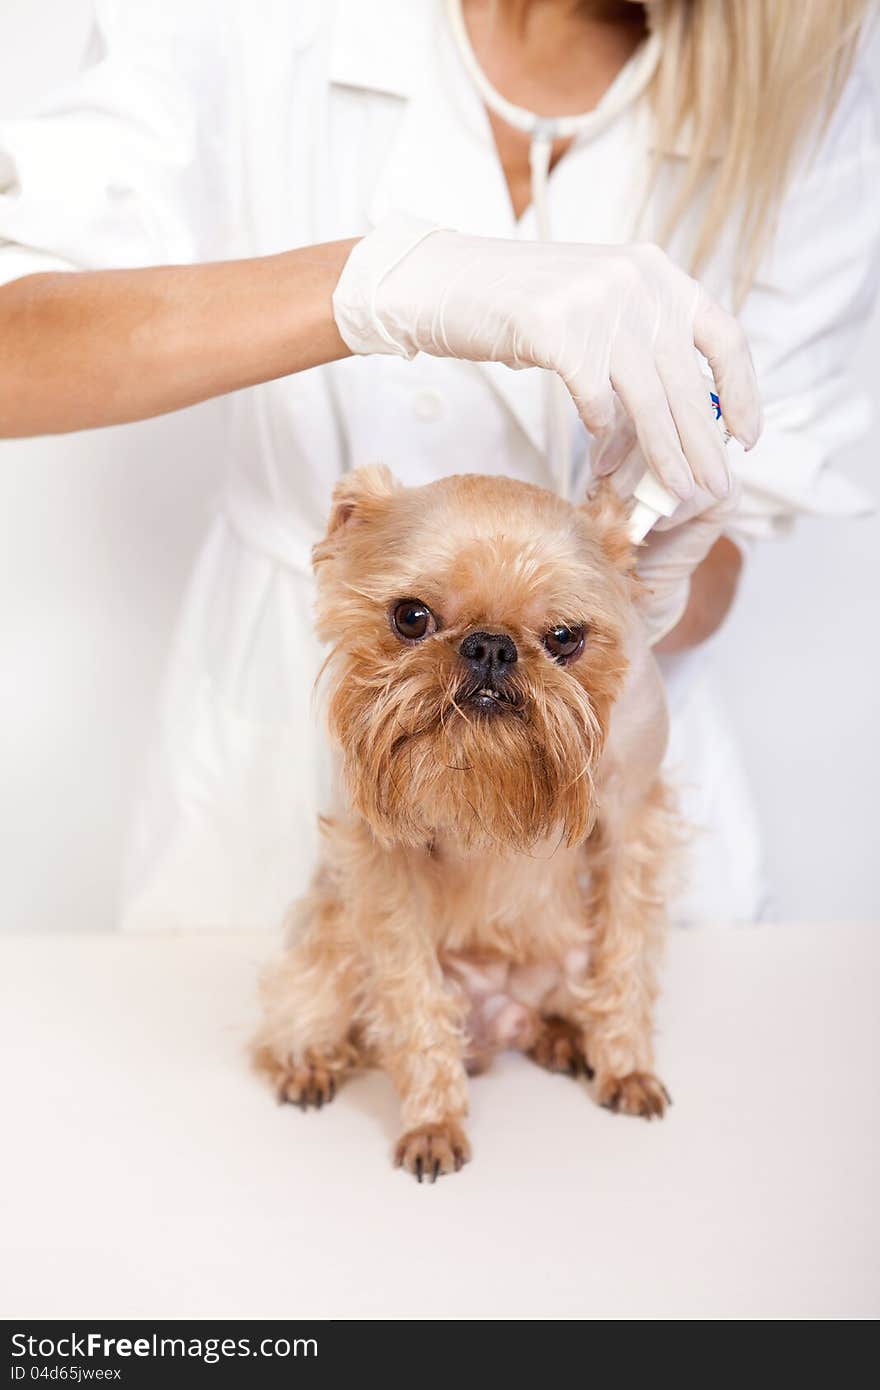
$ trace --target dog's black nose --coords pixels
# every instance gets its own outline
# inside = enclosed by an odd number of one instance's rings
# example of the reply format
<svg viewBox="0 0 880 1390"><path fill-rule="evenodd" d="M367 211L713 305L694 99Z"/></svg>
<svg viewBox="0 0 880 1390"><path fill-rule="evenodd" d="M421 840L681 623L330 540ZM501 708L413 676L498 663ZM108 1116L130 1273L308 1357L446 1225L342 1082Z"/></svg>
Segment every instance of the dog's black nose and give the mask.
<svg viewBox="0 0 880 1390"><path fill-rule="evenodd" d="M459 650L477 677L486 681L503 679L508 673L510 667L516 663L518 655L516 646L509 635L501 633L494 634L481 631L468 634L461 643Z"/></svg>

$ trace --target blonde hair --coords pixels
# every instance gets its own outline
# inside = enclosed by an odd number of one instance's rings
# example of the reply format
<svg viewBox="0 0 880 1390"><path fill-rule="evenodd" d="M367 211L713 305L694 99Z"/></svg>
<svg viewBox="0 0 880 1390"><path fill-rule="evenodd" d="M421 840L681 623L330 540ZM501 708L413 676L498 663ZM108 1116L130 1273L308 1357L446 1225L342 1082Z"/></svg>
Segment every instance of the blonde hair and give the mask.
<svg viewBox="0 0 880 1390"><path fill-rule="evenodd" d="M660 235L667 241L694 199L701 196L704 206L689 253L694 274L702 269L732 216L736 220L739 251L735 274L737 300L741 300L753 280L759 259L772 239L780 205L796 159L817 143L831 116L853 64L863 26L874 7L873 0L659 0L646 8L651 26L661 37L661 55L651 91L657 125L657 170L683 134L688 137L689 157Z"/></svg>

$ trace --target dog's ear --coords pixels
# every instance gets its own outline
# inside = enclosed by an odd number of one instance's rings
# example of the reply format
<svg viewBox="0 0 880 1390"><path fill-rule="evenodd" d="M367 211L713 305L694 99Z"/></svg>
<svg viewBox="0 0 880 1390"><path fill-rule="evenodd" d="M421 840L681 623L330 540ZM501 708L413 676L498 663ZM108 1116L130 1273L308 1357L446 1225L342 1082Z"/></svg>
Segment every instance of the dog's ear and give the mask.
<svg viewBox="0 0 880 1390"><path fill-rule="evenodd" d="M350 527L363 525L383 510L388 500L401 488L385 465L364 465L343 476L334 487L326 534L322 541L313 547L312 558L314 567L335 553Z"/></svg>
<svg viewBox="0 0 880 1390"><path fill-rule="evenodd" d="M628 507L615 491L611 478L602 478L578 509L586 521L593 536L599 541L605 554L615 568L626 575L631 575L635 568L635 549L627 533Z"/></svg>
<svg viewBox="0 0 880 1390"><path fill-rule="evenodd" d="M369 519L399 488L387 466L377 464L358 467L341 478L334 488L326 536L329 538L351 523L359 524Z"/></svg>

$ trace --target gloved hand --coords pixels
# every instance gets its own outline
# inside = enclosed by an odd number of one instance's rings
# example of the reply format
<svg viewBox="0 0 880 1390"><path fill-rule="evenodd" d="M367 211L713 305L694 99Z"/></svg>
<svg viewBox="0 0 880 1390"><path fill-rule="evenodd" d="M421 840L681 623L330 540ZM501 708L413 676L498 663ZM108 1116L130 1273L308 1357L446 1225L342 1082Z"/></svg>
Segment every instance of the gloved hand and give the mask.
<svg viewBox="0 0 880 1390"><path fill-rule="evenodd" d="M556 370L566 383L587 429L601 440L614 436L616 393L633 422L643 456L661 482L678 498L691 498L696 484L717 497L726 496L729 484L722 443L707 406L707 389L694 349L698 347L710 363L729 430L749 449L761 433L761 411L754 371L745 337L738 323L654 245L602 246L515 241L462 235L403 214L392 214L353 249L333 295L335 320L344 341L354 353L390 353L410 358L418 352L477 361L498 361L516 369L535 366Z"/></svg>
<svg viewBox="0 0 880 1390"><path fill-rule="evenodd" d="M731 523L739 498L739 483L732 474L729 495L720 501L701 488L668 518L661 517L636 550L636 570L642 586L636 602L650 645L654 646L675 627L685 612L690 595L690 582L693 574ZM627 477L636 482L644 471L644 461L638 449L634 449L615 478L615 484Z"/></svg>

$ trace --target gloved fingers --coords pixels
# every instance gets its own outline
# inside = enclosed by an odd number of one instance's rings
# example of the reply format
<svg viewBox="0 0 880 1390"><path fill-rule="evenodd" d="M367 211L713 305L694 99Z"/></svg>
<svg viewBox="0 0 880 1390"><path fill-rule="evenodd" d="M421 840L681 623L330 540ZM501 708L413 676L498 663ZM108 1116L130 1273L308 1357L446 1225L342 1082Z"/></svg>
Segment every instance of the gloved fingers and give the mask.
<svg viewBox="0 0 880 1390"><path fill-rule="evenodd" d="M696 521L701 521L705 518L720 529L725 527L736 510L740 499L741 487L739 480L732 471L730 475L731 484L728 496L720 500L702 488L698 488L691 499L681 504L670 517L659 516L648 537L678 531L682 528Z"/></svg>
<svg viewBox="0 0 880 1390"><path fill-rule="evenodd" d="M697 486L719 499L727 496L730 489L730 475L723 439L714 418L709 384L700 371L690 344L683 341L678 348L658 355L657 366L684 453Z"/></svg>
<svg viewBox="0 0 880 1390"><path fill-rule="evenodd" d="M697 298L693 327L694 343L708 361L713 374L727 429L747 450L752 448L759 438L763 423L762 409L755 371L745 333L738 321L724 310L702 287Z"/></svg>
<svg viewBox="0 0 880 1390"><path fill-rule="evenodd" d="M612 364L612 383L633 422L640 447L647 465L668 491L681 500L689 498L695 489L692 471L685 456L664 386L652 358L630 348L621 352L619 365Z"/></svg>
<svg viewBox="0 0 880 1390"><path fill-rule="evenodd" d="M651 536L636 554L636 572L641 584L636 607L654 640L673 627L683 614L687 605L691 578L719 539L723 528L695 519L685 529L688 533L686 538L667 532Z"/></svg>
<svg viewBox="0 0 880 1390"><path fill-rule="evenodd" d="M630 500L636 488L646 471L645 459L636 440L633 445L611 476L611 483L618 496L625 501Z"/></svg>
<svg viewBox="0 0 880 1390"><path fill-rule="evenodd" d="M710 511L692 518L680 527L659 532L655 527L637 551L637 569L643 577L649 574L673 581L689 576L712 547L724 529L724 518L716 516Z"/></svg>
<svg viewBox="0 0 880 1390"><path fill-rule="evenodd" d="M642 586L637 605L651 641L655 642L673 627L686 608L691 578L724 533L731 509L729 501L708 505L706 510L662 531L655 527L636 552L636 570ZM687 511L688 503L681 510Z"/></svg>
<svg viewBox="0 0 880 1390"><path fill-rule="evenodd" d="M607 379L603 381L588 378L582 374L570 375L566 373L560 373L570 393L585 427L596 439L605 440L612 436L615 428L615 400L611 385Z"/></svg>
<svg viewBox="0 0 880 1390"><path fill-rule="evenodd" d="M637 435L631 419L615 394L615 417L613 426L602 434L594 435L590 450L590 469L593 477L602 477L613 473L617 473L637 445Z"/></svg>
<svg viewBox="0 0 880 1390"><path fill-rule="evenodd" d="M645 539L646 543L662 534L679 531L681 527L690 523L712 509L715 499L702 488L698 487L691 498L679 505L671 517L659 516Z"/></svg>

